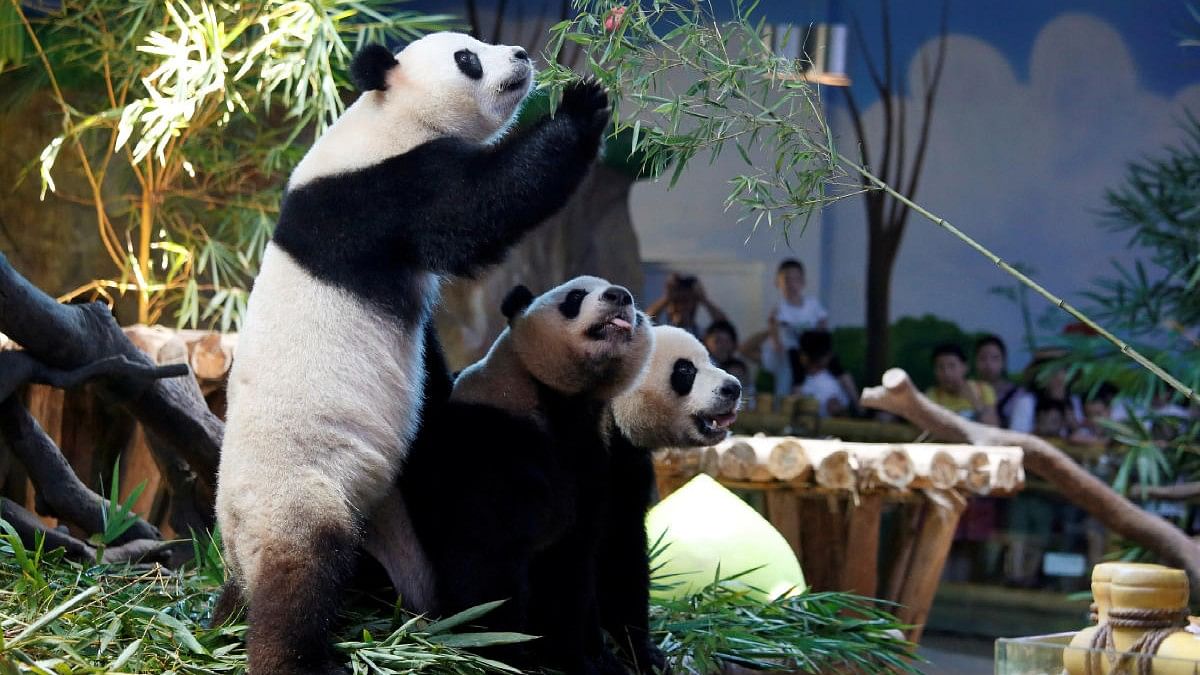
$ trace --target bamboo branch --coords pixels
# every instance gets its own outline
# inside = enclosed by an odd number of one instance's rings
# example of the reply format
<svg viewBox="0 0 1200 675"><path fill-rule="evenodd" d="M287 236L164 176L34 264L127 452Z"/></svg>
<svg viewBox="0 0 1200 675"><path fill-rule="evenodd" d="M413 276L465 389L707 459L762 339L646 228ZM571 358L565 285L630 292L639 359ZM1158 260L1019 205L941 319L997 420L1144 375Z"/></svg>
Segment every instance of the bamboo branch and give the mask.
<svg viewBox="0 0 1200 675"><path fill-rule="evenodd" d="M1057 296L1005 261L973 238L944 219L934 214L896 190L867 169L840 153L836 153L836 157L850 168L869 179L872 184L903 203L910 209L951 234L995 264L1001 269L1106 339L1124 354L1169 385L1193 403L1200 404L1200 395L1144 356L1131 346L1097 323L1065 300ZM823 150L830 151L827 147L821 146Z"/></svg>
<svg viewBox="0 0 1200 675"><path fill-rule="evenodd" d="M1186 570L1195 591L1200 591L1200 546L1179 529L1161 518L1140 508L1089 473L1063 452L1039 437L980 424L965 419L934 403L918 391L904 371L894 368L884 373L882 386L865 389L861 398L864 406L896 414L929 431L937 439L950 442L967 442L977 445L1008 445L1020 447L1024 452L1024 466L1053 484L1064 497L1090 514L1109 530L1155 553L1171 564Z"/></svg>

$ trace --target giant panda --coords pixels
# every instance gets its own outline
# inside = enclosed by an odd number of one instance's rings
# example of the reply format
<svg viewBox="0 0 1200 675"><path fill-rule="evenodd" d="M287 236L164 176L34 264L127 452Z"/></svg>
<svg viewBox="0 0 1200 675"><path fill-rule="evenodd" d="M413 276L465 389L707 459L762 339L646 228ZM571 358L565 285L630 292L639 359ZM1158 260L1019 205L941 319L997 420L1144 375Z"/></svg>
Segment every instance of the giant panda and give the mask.
<svg viewBox="0 0 1200 675"><path fill-rule="evenodd" d="M638 385L614 399L607 436L610 458L607 508L597 562L601 623L636 672L652 672L665 669L665 658L650 640L648 625L650 575L645 517L656 487L651 453L659 448L711 445L723 441L736 417L742 388L736 379L713 364L703 344L687 331L673 326L655 326L653 353Z"/></svg>
<svg viewBox="0 0 1200 675"><path fill-rule="evenodd" d="M456 381L434 444L415 448L399 481L417 534L432 566L438 611L446 615L493 600L508 600L479 620L493 630L515 631L542 636L525 647L511 648L496 656L522 668L552 668L571 674L624 673L624 668L606 647L598 619L595 560L607 489L608 453L601 434L611 400L637 382L653 344L648 318L636 311L630 292L599 278L583 275L536 297L522 285L511 290L501 306L508 325L482 360L463 371Z"/></svg>
<svg viewBox="0 0 1200 675"><path fill-rule="evenodd" d="M328 634L359 547L362 523L395 479L417 428L426 388L426 360L441 360L429 322L443 276L471 274L496 261L524 234L563 206L592 164L608 114L606 92L592 80L567 86L558 113L518 133L502 134L531 87L533 70L524 48L486 44L458 33L435 33L414 41L396 55L376 44L354 56L350 72L363 93L312 146L289 178L276 228L253 287L229 383L228 414L220 462L216 506L230 580L214 614L218 620L243 599L248 605L248 660L251 674L345 672L335 661Z"/></svg>

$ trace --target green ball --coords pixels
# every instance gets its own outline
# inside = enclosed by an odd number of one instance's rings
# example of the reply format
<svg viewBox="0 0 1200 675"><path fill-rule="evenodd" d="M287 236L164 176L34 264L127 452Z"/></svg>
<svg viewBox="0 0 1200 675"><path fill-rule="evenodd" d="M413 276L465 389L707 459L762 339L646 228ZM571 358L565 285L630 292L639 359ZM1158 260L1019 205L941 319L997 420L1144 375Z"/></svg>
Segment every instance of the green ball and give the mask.
<svg viewBox="0 0 1200 675"><path fill-rule="evenodd" d="M743 588L765 600L803 591L806 585L799 563L789 544L771 524L741 499L707 475L701 473L649 511L646 522L650 543L661 541L666 547L655 562L662 563L655 576L670 589L655 589L651 594L662 599L680 598L695 592L712 583L720 572L722 579L741 574L737 579L724 582Z"/></svg>

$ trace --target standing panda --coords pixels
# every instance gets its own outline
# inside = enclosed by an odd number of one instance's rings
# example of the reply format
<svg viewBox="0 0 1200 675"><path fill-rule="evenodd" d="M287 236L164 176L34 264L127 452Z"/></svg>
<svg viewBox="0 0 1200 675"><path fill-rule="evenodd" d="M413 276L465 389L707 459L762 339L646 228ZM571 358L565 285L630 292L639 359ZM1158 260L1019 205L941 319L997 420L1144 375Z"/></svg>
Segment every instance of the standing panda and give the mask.
<svg viewBox="0 0 1200 675"><path fill-rule="evenodd" d="M417 428L426 386L427 344L435 344L429 323L443 275L469 275L499 260L520 237L563 206L592 164L609 114L604 90L591 80L567 87L558 114L491 144L531 88L533 69L522 47L487 45L463 34L437 33L418 39L396 55L375 44L354 57L350 72L363 94L315 143L290 176L276 229L254 285L229 384L228 410L216 502L230 580L217 609L218 618L243 599L249 605L248 660L253 675L345 672L335 662L328 635L360 543L362 523L397 475Z"/></svg>
<svg viewBox="0 0 1200 675"><path fill-rule="evenodd" d="M637 382L653 344L648 319L634 308L631 293L600 278L583 276L569 281L536 298L522 285L512 290L501 307L510 323L483 360L466 369L456 380L450 402L435 433L440 449L425 444L414 450L399 481L418 536L432 566L438 611L447 615L489 601L508 599L505 603L480 619L488 628L542 636L499 657L521 668L549 667L575 675L626 672L605 646L598 615L595 564L607 489L608 454L601 432L612 399Z"/></svg>
<svg viewBox="0 0 1200 675"><path fill-rule="evenodd" d="M742 389L737 379L713 365L704 345L686 330L670 326L655 326L653 352L639 385L614 400L608 439L610 458L607 510L597 565L599 606L602 625L637 672L652 672L665 669L665 658L650 640L648 625L650 575L645 517L654 493L655 479L651 453L659 448L713 445L724 439L736 417Z"/></svg>

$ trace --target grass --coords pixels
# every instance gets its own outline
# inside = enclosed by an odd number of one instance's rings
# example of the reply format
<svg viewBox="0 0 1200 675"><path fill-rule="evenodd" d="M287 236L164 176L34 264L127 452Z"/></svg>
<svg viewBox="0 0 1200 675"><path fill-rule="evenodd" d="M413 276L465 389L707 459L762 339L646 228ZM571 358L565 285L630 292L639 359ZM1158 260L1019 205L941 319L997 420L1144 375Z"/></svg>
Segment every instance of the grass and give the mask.
<svg viewBox="0 0 1200 675"><path fill-rule="evenodd" d="M206 628L223 573L216 544L196 544L198 565L177 572L158 567L83 565L63 559L61 552L25 548L7 523L0 522L0 674L143 673L163 674L240 673L245 672L244 624ZM713 673L723 661L760 669L787 664L805 672L847 672L856 667L865 672L918 672L909 661L911 645L895 637L896 621L861 598L839 593L806 593L769 603L754 600L744 592L718 583L681 600L655 602L651 618L656 637L677 672ZM395 610L348 608L336 645L349 659L355 675L514 673L515 669L472 652L473 648L530 639L521 634L474 632L469 624L499 603L491 603L436 622Z"/></svg>

